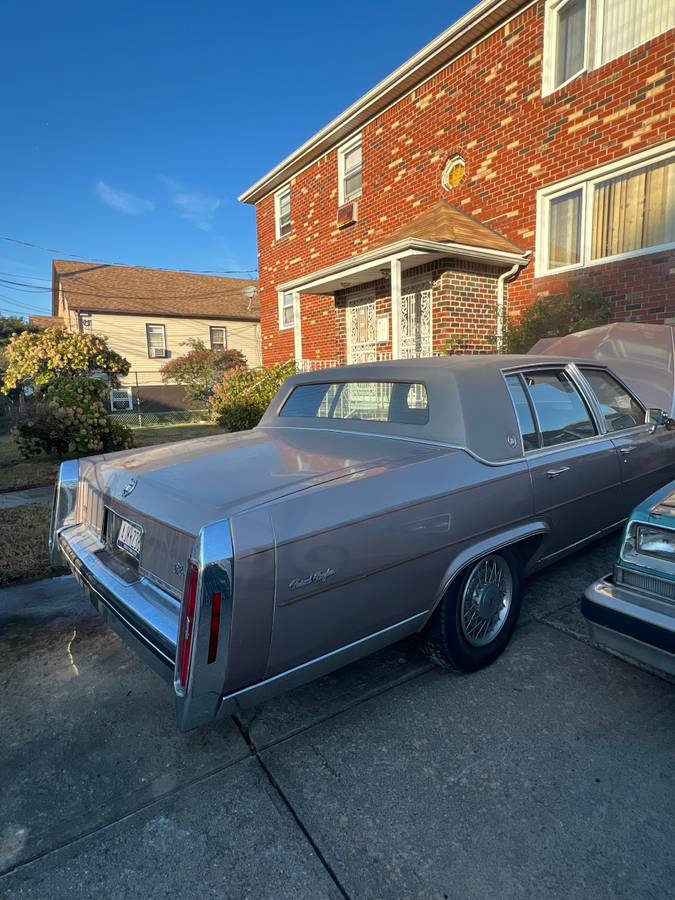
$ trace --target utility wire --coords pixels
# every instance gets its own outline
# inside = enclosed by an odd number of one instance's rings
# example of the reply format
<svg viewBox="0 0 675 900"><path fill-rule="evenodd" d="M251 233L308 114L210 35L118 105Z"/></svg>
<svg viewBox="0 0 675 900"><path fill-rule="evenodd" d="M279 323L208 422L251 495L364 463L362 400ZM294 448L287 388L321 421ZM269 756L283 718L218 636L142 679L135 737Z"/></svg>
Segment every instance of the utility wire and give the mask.
<svg viewBox="0 0 675 900"><path fill-rule="evenodd" d="M0 235L0 240L9 242L30 248L57 255L79 261L90 262L108 265L115 265L133 268L163 268L164 271L170 271L181 272L189 274L219 275L258 272L257 267L248 269L228 270L200 270L178 269L169 269L162 267L156 267L142 266L121 262L113 262L107 260L89 257L63 250L48 247L27 241L18 239L5 235Z"/></svg>

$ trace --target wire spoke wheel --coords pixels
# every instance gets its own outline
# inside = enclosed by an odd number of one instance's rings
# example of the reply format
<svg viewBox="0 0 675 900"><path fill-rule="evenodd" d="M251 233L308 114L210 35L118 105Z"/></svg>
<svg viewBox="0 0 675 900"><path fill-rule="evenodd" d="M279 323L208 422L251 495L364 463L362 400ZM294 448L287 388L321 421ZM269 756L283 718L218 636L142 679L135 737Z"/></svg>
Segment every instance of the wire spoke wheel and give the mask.
<svg viewBox="0 0 675 900"><path fill-rule="evenodd" d="M490 644L500 633L508 617L513 597L513 577L507 561L500 555L494 554L485 557L476 563L465 582L460 601L460 622L463 636L470 645L480 647Z"/></svg>

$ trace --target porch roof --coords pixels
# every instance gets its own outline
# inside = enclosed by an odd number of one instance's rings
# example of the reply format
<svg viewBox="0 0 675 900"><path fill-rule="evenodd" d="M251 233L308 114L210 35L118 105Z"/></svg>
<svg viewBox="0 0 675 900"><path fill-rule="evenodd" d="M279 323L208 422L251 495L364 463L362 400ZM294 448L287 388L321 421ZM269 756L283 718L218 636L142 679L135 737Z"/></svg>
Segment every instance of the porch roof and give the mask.
<svg viewBox="0 0 675 900"><path fill-rule="evenodd" d="M343 260L330 266L278 285L278 290L318 294L332 294L339 290L380 279L384 273L382 269L394 259L400 260L402 271L448 256L479 261L509 269L515 265L526 266L530 254L492 228L443 200L438 200L410 222L394 231L383 241L364 253Z"/></svg>

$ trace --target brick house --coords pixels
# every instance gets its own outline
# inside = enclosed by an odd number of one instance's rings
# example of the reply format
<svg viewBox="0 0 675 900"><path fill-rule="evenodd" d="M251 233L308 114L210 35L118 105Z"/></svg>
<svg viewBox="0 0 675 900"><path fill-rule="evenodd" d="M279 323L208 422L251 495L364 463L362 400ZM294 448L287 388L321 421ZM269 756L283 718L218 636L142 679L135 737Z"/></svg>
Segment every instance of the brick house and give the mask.
<svg viewBox="0 0 675 900"><path fill-rule="evenodd" d="M90 332L106 336L110 347L131 362L131 370L119 389L111 392L111 411L121 412L141 407L146 412L162 412L190 407L181 385L163 384L160 371L166 361L189 352L189 340L200 340L211 349L239 349L252 367L261 363L257 281L194 274L157 269L54 260L52 267L52 317L31 317L31 321L41 327L54 327L56 323L70 332Z"/></svg>
<svg viewBox="0 0 675 900"><path fill-rule="evenodd" d="M484 353L502 347L503 316L515 316L532 300L583 285L610 298L616 320L672 321L675 314L675 121L673 101L675 1L669 0L484 0L245 191L239 199L257 207L262 342L264 362L298 358L306 369L341 361L433 354L454 350Z"/></svg>

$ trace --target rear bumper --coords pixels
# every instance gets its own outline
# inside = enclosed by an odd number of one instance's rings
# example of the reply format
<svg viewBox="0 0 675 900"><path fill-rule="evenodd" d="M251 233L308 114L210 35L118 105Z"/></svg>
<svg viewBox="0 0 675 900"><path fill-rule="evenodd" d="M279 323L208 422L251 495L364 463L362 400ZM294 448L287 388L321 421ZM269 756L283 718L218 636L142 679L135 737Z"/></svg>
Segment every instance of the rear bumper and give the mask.
<svg viewBox="0 0 675 900"><path fill-rule="evenodd" d="M60 530L57 544L68 566L78 582L87 593L93 605L127 644L168 683L173 685L177 635L180 610L179 602L143 577L129 584L109 570L101 561L100 554L105 549L86 526L77 525Z"/></svg>
<svg viewBox="0 0 675 900"><path fill-rule="evenodd" d="M671 613L666 604L659 601L651 601L638 591L616 583L610 575L587 587L581 606L582 612L589 622L592 637L599 644L668 674L675 675L675 606Z"/></svg>

